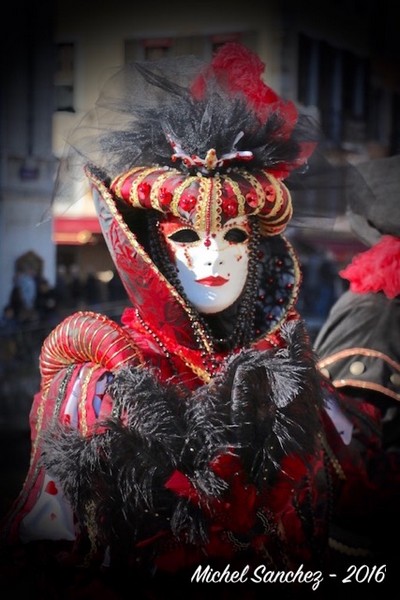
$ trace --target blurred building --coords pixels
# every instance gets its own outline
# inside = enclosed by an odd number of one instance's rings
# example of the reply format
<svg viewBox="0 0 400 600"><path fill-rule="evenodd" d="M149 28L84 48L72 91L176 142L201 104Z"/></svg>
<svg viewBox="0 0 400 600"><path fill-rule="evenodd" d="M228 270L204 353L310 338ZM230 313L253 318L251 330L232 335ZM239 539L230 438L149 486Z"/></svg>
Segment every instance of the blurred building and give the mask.
<svg viewBox="0 0 400 600"><path fill-rule="evenodd" d="M137 3L121 0L99 2L57 1L28 2L12 31L19 30L24 22L27 30L14 41L2 54L11 56L12 69L5 63L3 67L8 73L7 89L0 94L1 107L0 286L0 305L4 305L11 285L13 263L22 252L33 250L43 257L49 281L55 281L56 265L80 270L82 277L94 272L106 280L113 267L101 235L89 193L78 194L73 188L64 200L51 208L52 220L36 227L45 209L49 209L56 164L63 158L65 139L96 99L101 86L114 70L129 60L190 53L209 59L217 46L229 40L238 40L259 53L266 64L265 81L283 96L293 99L319 119L327 139L328 150L353 161L400 152L400 97L398 33L400 25L397 6L388 0L327 0L323 3L311 0L304 4L291 0L266 0L262 5L252 0L243 3L219 2L184 3L180 1ZM332 233L332 249L339 248L343 259L351 234L344 229Z"/></svg>
<svg viewBox="0 0 400 600"><path fill-rule="evenodd" d="M2 33L0 37L1 70L0 93L0 310L4 307L10 296L17 260L26 253L33 252L43 260L43 273L50 281L54 281L56 254L51 236L52 221L48 218L56 164L52 146L52 135L54 53L53 30L53 3L49 0L39 2L22 0L14 5L9 5L7 19L3 20Z"/></svg>

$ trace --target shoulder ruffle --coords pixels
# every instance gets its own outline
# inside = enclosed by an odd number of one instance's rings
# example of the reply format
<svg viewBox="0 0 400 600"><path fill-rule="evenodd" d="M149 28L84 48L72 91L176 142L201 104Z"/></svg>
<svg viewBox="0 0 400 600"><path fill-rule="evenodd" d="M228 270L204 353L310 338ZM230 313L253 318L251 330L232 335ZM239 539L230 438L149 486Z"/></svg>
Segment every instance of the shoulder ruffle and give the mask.
<svg viewBox="0 0 400 600"><path fill-rule="evenodd" d="M112 371L126 364L144 364L144 359L129 333L119 325L104 315L89 311L81 311L73 314L62 321L49 335L43 343L40 359L40 369L42 377L42 388L46 389L54 376L59 370L69 365L76 363L92 362Z"/></svg>

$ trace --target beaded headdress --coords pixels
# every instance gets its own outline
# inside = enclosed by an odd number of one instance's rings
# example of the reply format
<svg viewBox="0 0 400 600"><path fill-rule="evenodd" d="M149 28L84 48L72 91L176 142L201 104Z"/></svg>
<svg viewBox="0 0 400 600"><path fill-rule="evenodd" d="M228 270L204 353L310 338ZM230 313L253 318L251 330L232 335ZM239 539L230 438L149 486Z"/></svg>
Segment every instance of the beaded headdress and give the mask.
<svg viewBox="0 0 400 600"><path fill-rule="evenodd" d="M315 130L301 119L293 102L284 100L260 79L265 66L256 54L238 43L229 43L221 47L210 64L206 65L196 59L185 57L179 60L179 71L171 58L155 62L135 63L128 67L123 76L125 99L113 102L107 93L100 101L97 108L102 109L103 104L130 118L129 126L109 128L100 138L101 149L108 156L107 171L114 167L116 174L111 181L110 190L116 197L134 208L150 209L188 221L196 228L214 232L232 217L257 215L262 235L276 235L284 230L292 215L291 195L283 181L291 172L304 167L316 143ZM132 98L143 98L137 105ZM138 94L138 79L141 86Z"/></svg>

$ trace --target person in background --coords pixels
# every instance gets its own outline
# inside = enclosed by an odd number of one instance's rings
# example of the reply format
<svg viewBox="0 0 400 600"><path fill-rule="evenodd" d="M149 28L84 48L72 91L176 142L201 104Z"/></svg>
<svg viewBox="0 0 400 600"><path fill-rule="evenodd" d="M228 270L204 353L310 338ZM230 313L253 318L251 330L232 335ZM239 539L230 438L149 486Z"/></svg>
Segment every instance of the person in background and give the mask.
<svg viewBox="0 0 400 600"><path fill-rule="evenodd" d="M36 319L35 305L37 293L37 281L33 269L28 266L17 268L14 276L14 280L9 303L12 307L17 320L22 323L32 321Z"/></svg>
<svg viewBox="0 0 400 600"><path fill-rule="evenodd" d="M396 483L387 476L387 465L397 464L400 447L400 208L399 200L400 188L400 155L368 160L359 164L348 193L348 217L351 228L367 249L355 255L350 264L340 271L340 275L348 283L348 288L333 306L326 320L317 335L314 344L319 369L341 394L353 399L355 407L364 406L367 411L376 413L378 430L385 459L376 463L372 460L368 467L371 474L370 486L377 485L386 490L381 499L368 506L371 523L387 537L387 555L399 556L396 536L389 535L391 526L397 533L399 520L394 513L386 528L381 523L383 513L388 505L392 506L400 500ZM364 489L355 476L348 490L355 498L363 495ZM362 532L365 513L361 510L354 518L354 524ZM393 564L400 564L399 557Z"/></svg>
<svg viewBox="0 0 400 600"><path fill-rule="evenodd" d="M43 277L40 277L38 283L35 307L40 323L44 325L49 325L53 327L56 325L59 319L58 306L58 295L56 289L52 287L47 279Z"/></svg>
<svg viewBox="0 0 400 600"><path fill-rule="evenodd" d="M349 288L334 305L315 340L315 350L319 358L319 367L335 386L346 394L363 398L380 410L385 447L400 449L400 201L400 155L365 161L358 166L358 172L368 186L360 185L358 178L350 189L348 208L349 222L355 234L366 247L365 251L357 254L349 265L339 273L347 283Z"/></svg>
<svg viewBox="0 0 400 600"><path fill-rule="evenodd" d="M97 103L99 130L90 114L88 131L83 122L76 134L84 141L73 140L71 161L78 157L90 184L102 231L131 304L122 315L122 326L93 311L76 312L58 325L44 342L40 360L42 383L31 410L32 448L30 471L3 527L7 560L24 593L38 587L43 597L57 589L72 596L122 598L140 587L145 597L163 597L167 584L191 583L196 572L254 571L309 572L308 580L287 585L291 593L316 590L340 553L348 568L355 556L381 558L385 547L371 522L371 505L382 500L381 490L368 469L384 461L374 413L337 396L336 391L319 373L306 328L295 307L302 275L296 254L284 234L294 209L286 179L306 166L319 138L312 123L298 112L293 102L284 100L262 81L264 66L256 54L238 43L222 45L209 64L193 57L130 64L112 79ZM383 465L379 475L396 490L397 465ZM385 498L385 508L378 525L386 525L398 511ZM240 598L252 597L254 584L230 587ZM354 514L362 513L363 536L352 530ZM358 478L364 497L351 495L353 478ZM203 587L190 586L192 598ZM87 133L93 134L91 150ZM280 581L279 592L288 591Z"/></svg>
<svg viewBox="0 0 400 600"><path fill-rule="evenodd" d="M18 349L17 340L18 327L18 322L15 316L13 307L8 304L3 308L3 312L0 319L0 375L7 375L7 370L16 358Z"/></svg>

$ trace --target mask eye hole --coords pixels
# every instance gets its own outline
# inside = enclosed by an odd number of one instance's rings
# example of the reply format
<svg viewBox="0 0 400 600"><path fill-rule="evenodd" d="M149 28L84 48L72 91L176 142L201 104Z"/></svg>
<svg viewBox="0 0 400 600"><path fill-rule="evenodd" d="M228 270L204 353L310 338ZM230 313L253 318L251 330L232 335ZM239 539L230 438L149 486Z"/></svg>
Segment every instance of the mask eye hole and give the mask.
<svg viewBox="0 0 400 600"><path fill-rule="evenodd" d="M243 243L249 239L249 237L247 233L243 229L237 228L232 228L224 235L224 239L229 242L234 243Z"/></svg>
<svg viewBox="0 0 400 600"><path fill-rule="evenodd" d="M168 236L168 240L169 239L175 242L182 243L190 243L195 242L200 240L199 235L193 230L188 228L186 229L181 229Z"/></svg>

